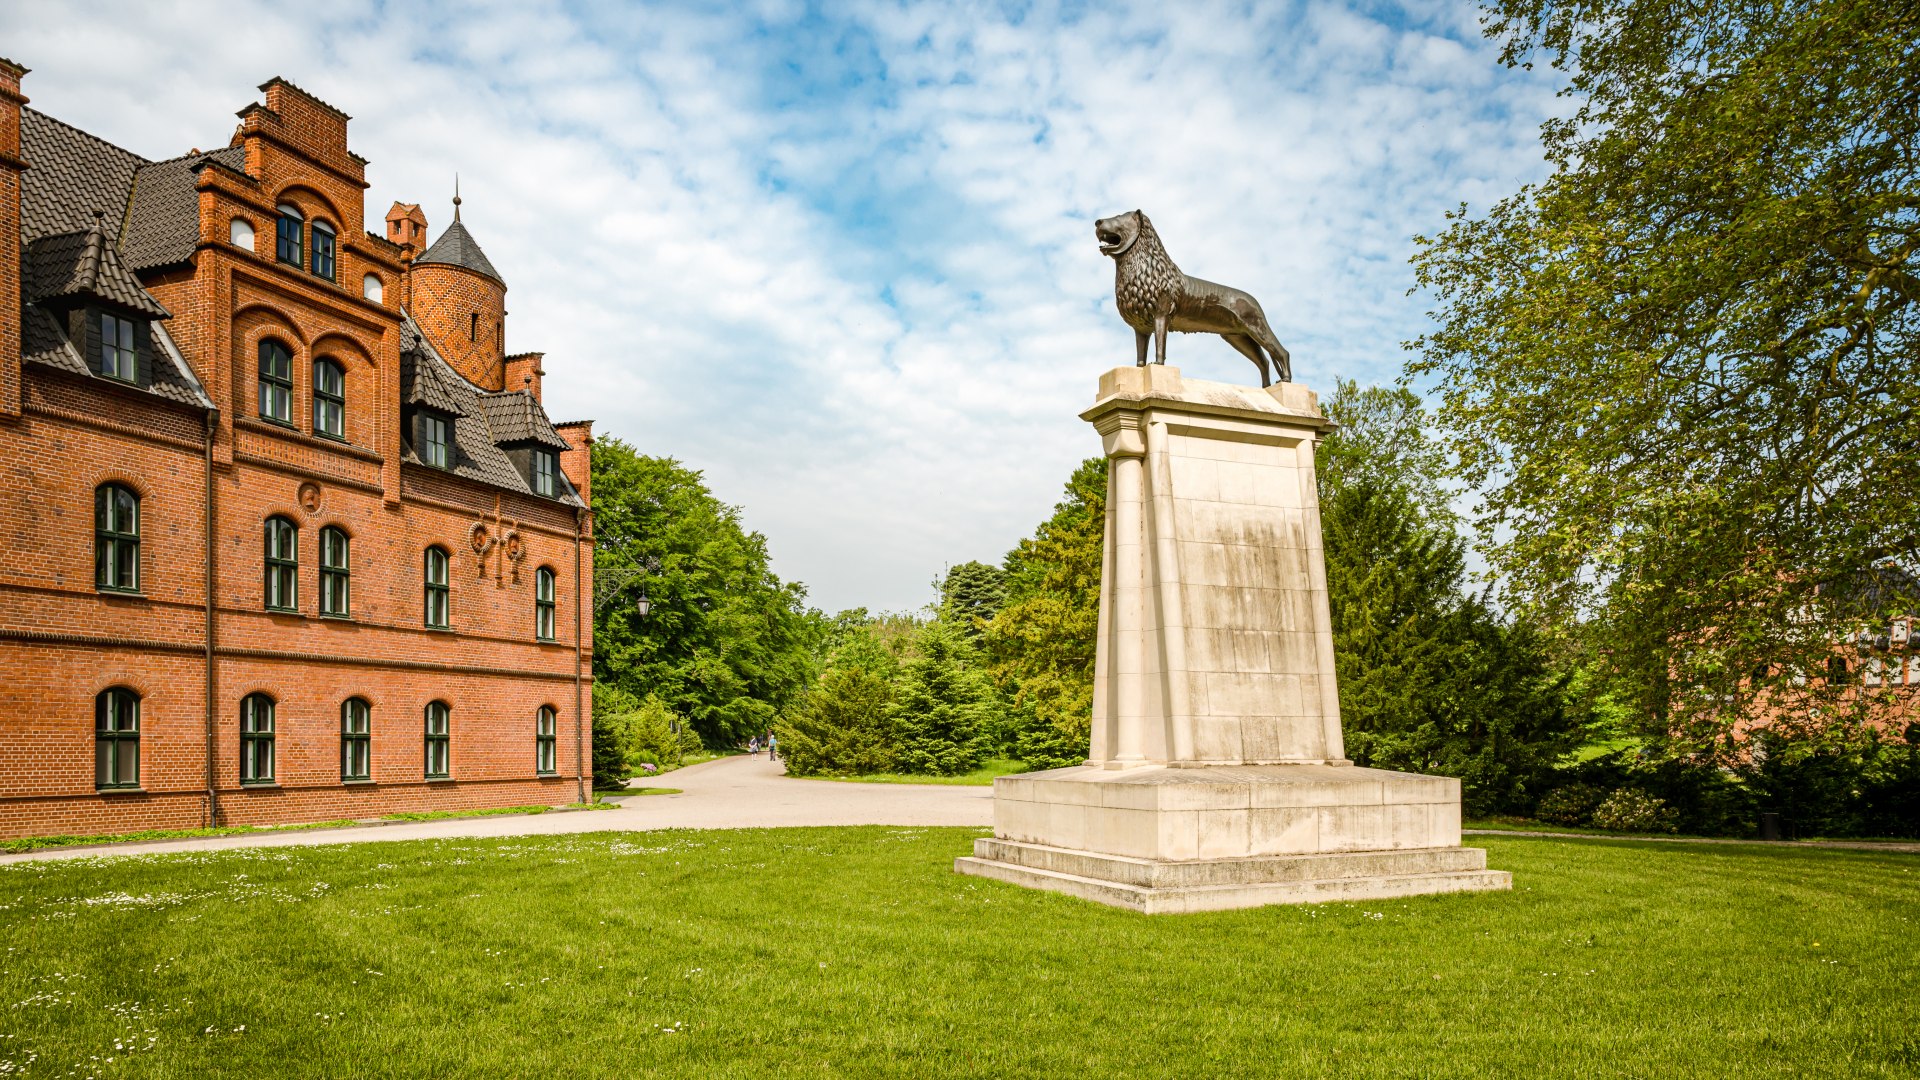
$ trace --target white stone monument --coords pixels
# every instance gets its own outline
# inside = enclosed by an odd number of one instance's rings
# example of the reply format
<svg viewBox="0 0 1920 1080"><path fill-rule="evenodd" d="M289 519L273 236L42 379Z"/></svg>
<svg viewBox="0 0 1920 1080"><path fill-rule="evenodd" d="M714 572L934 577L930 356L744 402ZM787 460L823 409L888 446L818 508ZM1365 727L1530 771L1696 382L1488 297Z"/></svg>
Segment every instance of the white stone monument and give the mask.
<svg viewBox="0 0 1920 1080"><path fill-rule="evenodd" d="M1509 873L1485 869L1485 851L1460 847L1460 784L1454 779L1355 767L1343 751L1314 458L1315 442L1329 426L1312 391L1290 382L1263 389L1182 379L1179 368L1157 366L1116 368L1102 376L1097 402L1081 416L1100 431L1110 467L1090 759L1081 766L1000 778L995 783L995 834L956 862L956 870L1151 913L1511 888Z"/></svg>

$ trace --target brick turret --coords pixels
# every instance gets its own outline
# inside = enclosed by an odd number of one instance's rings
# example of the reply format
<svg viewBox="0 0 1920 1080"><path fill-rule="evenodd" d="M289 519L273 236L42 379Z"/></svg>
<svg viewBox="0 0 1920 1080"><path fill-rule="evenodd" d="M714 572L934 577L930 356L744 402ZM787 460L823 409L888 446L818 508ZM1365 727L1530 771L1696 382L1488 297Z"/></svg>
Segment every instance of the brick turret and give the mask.
<svg viewBox="0 0 1920 1080"><path fill-rule="evenodd" d="M506 385L504 330L506 286L460 219L461 199L455 190L454 219L445 232L410 264L408 290L411 314L441 354L469 381L490 392L520 388Z"/></svg>

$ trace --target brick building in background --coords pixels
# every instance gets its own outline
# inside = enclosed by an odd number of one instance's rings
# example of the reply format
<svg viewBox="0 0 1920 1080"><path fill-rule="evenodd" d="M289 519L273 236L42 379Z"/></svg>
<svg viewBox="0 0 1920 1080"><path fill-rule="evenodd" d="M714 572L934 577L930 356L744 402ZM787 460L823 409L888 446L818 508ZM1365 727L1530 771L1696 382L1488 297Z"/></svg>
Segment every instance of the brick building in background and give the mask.
<svg viewBox="0 0 1920 1080"><path fill-rule="evenodd" d="M419 206L395 204L380 235L363 229L364 161L348 149L346 115L279 78L265 84L226 148L153 162L23 106L21 66L0 62L0 543L0 836L14 836L367 817L396 811L572 802L584 794L591 615L590 423L553 425L541 406L542 355L504 353L505 284L458 216L433 243Z"/></svg>

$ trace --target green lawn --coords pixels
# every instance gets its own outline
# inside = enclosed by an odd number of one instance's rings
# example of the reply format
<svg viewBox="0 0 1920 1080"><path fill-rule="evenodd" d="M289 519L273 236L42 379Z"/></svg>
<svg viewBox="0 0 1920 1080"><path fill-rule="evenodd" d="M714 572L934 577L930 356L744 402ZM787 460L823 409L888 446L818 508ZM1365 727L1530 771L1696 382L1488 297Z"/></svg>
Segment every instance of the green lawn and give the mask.
<svg viewBox="0 0 1920 1080"><path fill-rule="evenodd" d="M817 776L808 778L867 783L974 785L990 786L995 778L1028 771L1022 762L1009 759L989 759L978 768L968 773L952 776L933 776L918 774L898 774L890 773L855 776Z"/></svg>
<svg viewBox="0 0 1920 1080"><path fill-rule="evenodd" d="M946 1077L1913 1076L1920 1071L1920 857L1870 853L1485 837L1493 865L1516 873L1515 892L1150 918L951 873L978 830L869 828L659 833L393 843L18 864L0 867L0 1075L103 1077Z"/></svg>

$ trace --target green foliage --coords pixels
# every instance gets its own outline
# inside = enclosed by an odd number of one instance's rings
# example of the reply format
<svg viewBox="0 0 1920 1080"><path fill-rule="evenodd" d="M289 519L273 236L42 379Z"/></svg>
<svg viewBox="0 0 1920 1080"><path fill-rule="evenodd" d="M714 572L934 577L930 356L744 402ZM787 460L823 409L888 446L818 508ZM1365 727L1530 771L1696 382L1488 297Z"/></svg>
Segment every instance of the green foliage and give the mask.
<svg viewBox="0 0 1920 1080"><path fill-rule="evenodd" d="M593 786L597 791L624 787L632 772L629 761L634 743L632 717L640 702L620 687L595 681L592 692L591 767Z"/></svg>
<svg viewBox="0 0 1920 1080"><path fill-rule="evenodd" d="M708 747L727 746L769 729L774 716L805 689L810 680L818 627L803 613L804 588L781 582L770 570L765 537L744 529L738 510L715 499L696 472L671 459L646 457L616 438L596 439L592 456L596 572L645 570L641 583L596 612L594 665L596 682L616 685L634 697L658 696L675 715L685 719ZM642 587L653 602L649 615L642 619L628 599Z"/></svg>
<svg viewBox="0 0 1920 1080"><path fill-rule="evenodd" d="M1489 558L1528 607L1556 625L1590 620L1634 710L1693 751L1739 760L1741 720L1856 716L1874 703L1813 680L1795 687L1790 673L1816 667L1847 631L1914 610L1915 580L1876 572L1884 563L1920 564L1920 334L1920 63L1920 17L1912 3L1832 0L1755 4L1718 0L1683 5L1641 0L1490 0L1486 32L1506 41L1506 63L1528 63L1540 50L1564 71L1575 112L1542 130L1551 175L1473 218L1464 206L1441 235L1419 239L1418 279L1437 299L1437 329L1419 340L1411 375L1438 377L1469 481L1484 486Z"/></svg>
<svg viewBox="0 0 1920 1080"><path fill-rule="evenodd" d="M658 696L650 696L626 718L630 734L627 752L627 766L630 776L639 773L641 764L651 764L661 768L678 766L689 749L698 749L699 745L686 726Z"/></svg>
<svg viewBox="0 0 1920 1080"><path fill-rule="evenodd" d="M1108 476L1104 458L1082 461L1066 483L1065 496L1052 515L1005 557L1005 602L984 628L982 640L992 675L1010 705L1011 745L1002 748L1037 770L1084 762L1089 751L1093 679Z"/></svg>
<svg viewBox="0 0 1920 1080"><path fill-rule="evenodd" d="M1591 820L1595 827L1615 831L1649 833L1677 831L1677 815L1663 800L1632 788L1622 788L1612 793L1592 810Z"/></svg>
<svg viewBox="0 0 1920 1080"><path fill-rule="evenodd" d="M1594 810L1607 796L1607 791L1590 784L1574 783L1553 790L1539 800L1535 817L1547 823L1568 826L1588 825Z"/></svg>
<svg viewBox="0 0 1920 1080"><path fill-rule="evenodd" d="M955 775L972 771L988 754L992 733L1000 721L1000 708L997 696L964 632L938 620L924 627L918 639L918 655L902 667L893 712L895 729L898 733L898 762L902 772Z"/></svg>
<svg viewBox="0 0 1920 1080"><path fill-rule="evenodd" d="M789 709L775 729L781 754L791 775L857 775L892 772L900 759L900 739L893 716L894 691L890 675L860 663L848 663L829 668L814 688Z"/></svg>
<svg viewBox="0 0 1920 1080"><path fill-rule="evenodd" d="M1328 413L1342 425L1325 440L1319 476L1332 625L1347 753L1359 764L1460 777L1471 813L1525 809L1560 756L1577 742L1579 723L1566 705L1564 680L1550 668L1543 642L1530 626L1500 621L1481 599L1465 594L1464 547L1447 504L1445 456L1428 436L1419 399L1404 389L1362 388L1343 380L1327 403Z"/></svg>
<svg viewBox="0 0 1920 1080"><path fill-rule="evenodd" d="M940 595L940 618L956 625L973 641L978 642L984 625L996 615L1006 598L1006 573L1000 568L973 560L950 568L937 584Z"/></svg>

